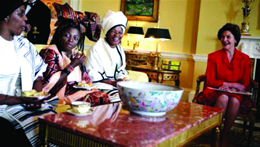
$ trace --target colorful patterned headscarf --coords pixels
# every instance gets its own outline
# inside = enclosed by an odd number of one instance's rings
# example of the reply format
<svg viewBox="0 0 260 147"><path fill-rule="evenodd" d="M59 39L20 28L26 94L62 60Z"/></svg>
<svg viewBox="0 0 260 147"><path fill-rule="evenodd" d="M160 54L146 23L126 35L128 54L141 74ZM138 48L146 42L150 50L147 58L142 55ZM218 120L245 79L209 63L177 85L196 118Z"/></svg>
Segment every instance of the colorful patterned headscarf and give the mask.
<svg viewBox="0 0 260 147"><path fill-rule="evenodd" d="M101 29L101 25L99 24L97 24L96 20L98 19L98 15L96 13L90 12L86 12L85 10L85 14L79 11L75 11L71 8L69 4L65 3L64 5L61 5L57 3L53 3L53 5L57 13L58 20L55 24L55 26L57 26L63 23L64 19L70 19L74 21L76 25L78 25L80 29L81 34L83 34L89 38L89 40L93 41L97 41L100 37Z"/></svg>

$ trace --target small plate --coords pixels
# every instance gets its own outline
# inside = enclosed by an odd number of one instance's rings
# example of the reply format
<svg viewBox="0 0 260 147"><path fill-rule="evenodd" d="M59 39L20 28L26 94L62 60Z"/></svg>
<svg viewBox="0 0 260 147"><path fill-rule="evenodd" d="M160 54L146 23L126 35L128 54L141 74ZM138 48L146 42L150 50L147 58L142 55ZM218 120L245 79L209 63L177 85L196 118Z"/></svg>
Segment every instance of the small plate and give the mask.
<svg viewBox="0 0 260 147"><path fill-rule="evenodd" d="M73 88L81 89L92 90L94 88L96 87L90 86L86 87L85 85L85 87L81 87L81 86L76 85L72 87L75 87Z"/></svg>
<svg viewBox="0 0 260 147"><path fill-rule="evenodd" d="M96 83L92 83L92 86L98 89L105 90L109 90L117 88L113 86L112 85L100 82Z"/></svg>
<svg viewBox="0 0 260 147"><path fill-rule="evenodd" d="M44 99L48 96L23 96L25 97L38 99L39 101Z"/></svg>
<svg viewBox="0 0 260 147"><path fill-rule="evenodd" d="M89 111L85 113L76 113L70 108L66 110L68 111L67 112L73 115L78 116L85 116L90 115L94 112L93 111L92 109L89 109Z"/></svg>
<svg viewBox="0 0 260 147"><path fill-rule="evenodd" d="M121 100L120 98L115 98L113 99L109 99L111 103L118 102L122 101Z"/></svg>

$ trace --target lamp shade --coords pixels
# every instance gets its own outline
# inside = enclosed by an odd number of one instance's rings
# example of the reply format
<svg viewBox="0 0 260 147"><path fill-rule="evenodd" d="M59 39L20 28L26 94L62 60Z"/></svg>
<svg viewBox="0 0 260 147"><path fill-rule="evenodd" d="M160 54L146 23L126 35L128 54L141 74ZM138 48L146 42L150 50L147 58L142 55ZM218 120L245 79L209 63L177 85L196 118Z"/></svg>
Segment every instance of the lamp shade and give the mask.
<svg viewBox="0 0 260 147"><path fill-rule="evenodd" d="M171 39L171 37L168 29L158 28L148 28L148 29L145 35L145 38L153 38L158 39L167 40Z"/></svg>
<svg viewBox="0 0 260 147"><path fill-rule="evenodd" d="M130 26L127 33L129 34L133 34L144 35L143 28L141 27Z"/></svg>

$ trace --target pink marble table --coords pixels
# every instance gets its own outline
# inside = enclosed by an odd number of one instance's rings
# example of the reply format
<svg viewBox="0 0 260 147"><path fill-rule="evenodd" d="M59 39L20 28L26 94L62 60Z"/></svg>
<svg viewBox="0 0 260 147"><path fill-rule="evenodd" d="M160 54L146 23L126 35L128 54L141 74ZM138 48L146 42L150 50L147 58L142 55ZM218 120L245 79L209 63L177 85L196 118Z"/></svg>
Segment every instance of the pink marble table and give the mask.
<svg viewBox="0 0 260 147"><path fill-rule="evenodd" d="M41 117L39 118L40 126L40 136L45 143L46 144L55 144L61 146L131 146L135 147L140 146L181 146L205 132L220 125L221 122L222 110L218 108L214 108L193 103L188 103L180 102L176 108L168 112L165 117L143 117L135 115L124 109L122 107L121 103L117 103L95 107L94 106L92 115L79 117L67 113L63 113Z"/></svg>

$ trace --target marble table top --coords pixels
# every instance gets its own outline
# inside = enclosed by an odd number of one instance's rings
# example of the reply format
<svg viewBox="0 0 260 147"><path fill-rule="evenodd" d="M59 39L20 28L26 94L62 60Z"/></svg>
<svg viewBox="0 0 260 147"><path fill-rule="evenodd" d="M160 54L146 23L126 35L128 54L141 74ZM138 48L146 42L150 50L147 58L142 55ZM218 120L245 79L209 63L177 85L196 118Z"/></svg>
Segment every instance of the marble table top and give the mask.
<svg viewBox="0 0 260 147"><path fill-rule="evenodd" d="M193 103L180 102L176 108L170 111L163 117L145 117L137 115L131 113L127 110L122 108L122 103L117 103L93 107L93 114L86 116L77 116L66 113L62 113L40 117L39 121L71 132L80 135L88 137L92 139L100 141L107 144L119 146L154 146L159 144L207 120L213 117L222 113L222 109L205 106Z"/></svg>

